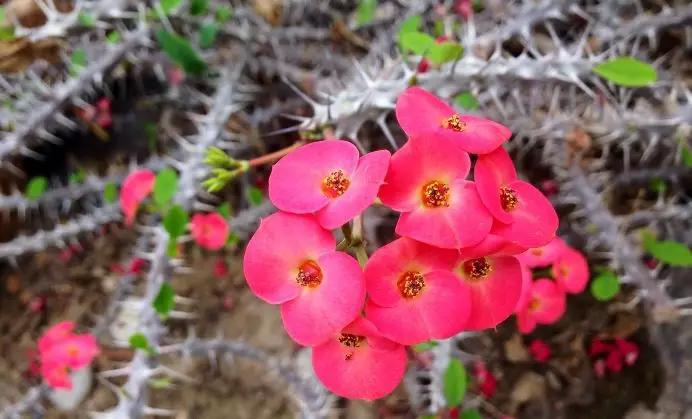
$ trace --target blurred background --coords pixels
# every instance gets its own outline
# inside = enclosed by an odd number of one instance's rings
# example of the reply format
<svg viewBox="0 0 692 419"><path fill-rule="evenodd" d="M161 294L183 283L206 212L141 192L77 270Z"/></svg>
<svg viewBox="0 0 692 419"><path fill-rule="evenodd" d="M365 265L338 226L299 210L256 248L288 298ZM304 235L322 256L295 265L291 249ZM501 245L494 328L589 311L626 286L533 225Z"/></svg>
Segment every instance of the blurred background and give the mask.
<svg viewBox="0 0 692 419"><path fill-rule="evenodd" d="M198 0L0 0L0 418L130 418L171 416L177 418L416 418L420 417L547 418L689 418L692 411L692 252L692 149L692 4L684 0L445 0L262 0L240 1ZM390 397L370 403L340 399L328 393L313 377L308 353L285 336L278 311L250 294L242 275L242 250L260 218L274 210L265 197L268 167L251 169L212 195L201 184L211 173L204 160L209 147L219 147L238 160L253 158L306 140L330 137L352 140L362 152L385 148L393 152L406 140L393 114L396 98L411 84L420 85L453 104L459 112L483 115L509 127L514 135L507 145L520 173L550 197L560 216L559 235L588 258L592 284L581 294L568 297L567 312L560 321L521 336L512 317L496 329L413 348L406 380ZM188 212L219 210L228 218L233 237L221 252L204 251L185 242L171 257L160 215L144 211L132 227L123 226L117 195L122 180L134 169L160 170L169 166L179 173L173 201ZM48 326L68 318L97 337L102 349L81 393L61 402L42 384L35 365L36 340ZM368 210L364 229L371 251L393 239L396 214L379 206ZM466 365L465 411L450 409L445 398L445 370L453 357ZM634 344L637 359L618 369L594 352L594 343L620 340ZM167 320L161 321L152 307L163 284L170 284L174 306ZM153 350L134 352L129 337L141 331ZM550 347L548 359L535 352L536 340Z"/></svg>

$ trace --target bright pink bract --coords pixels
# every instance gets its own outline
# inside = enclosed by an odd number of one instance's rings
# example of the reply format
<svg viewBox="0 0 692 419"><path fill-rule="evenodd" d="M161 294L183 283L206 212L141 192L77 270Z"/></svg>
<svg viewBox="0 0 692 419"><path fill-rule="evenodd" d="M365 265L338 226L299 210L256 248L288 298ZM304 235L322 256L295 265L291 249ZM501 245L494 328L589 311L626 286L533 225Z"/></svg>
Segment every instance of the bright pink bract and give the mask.
<svg viewBox="0 0 692 419"><path fill-rule="evenodd" d="M190 222L190 230L193 238L200 247L210 250L217 250L222 248L226 243L229 233L229 227L227 222L220 214L216 213L203 214L199 213L193 216Z"/></svg>

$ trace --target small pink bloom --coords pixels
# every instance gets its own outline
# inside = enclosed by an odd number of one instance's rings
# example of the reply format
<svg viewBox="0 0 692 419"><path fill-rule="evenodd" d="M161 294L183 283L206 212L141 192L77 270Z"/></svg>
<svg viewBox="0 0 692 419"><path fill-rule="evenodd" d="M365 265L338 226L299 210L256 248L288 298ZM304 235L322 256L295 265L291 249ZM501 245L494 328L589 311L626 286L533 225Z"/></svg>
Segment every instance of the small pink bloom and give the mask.
<svg viewBox="0 0 692 419"><path fill-rule="evenodd" d="M466 328L473 330L478 330L494 327L505 320L515 311L521 292L523 280L521 266L518 260L512 256L502 256L492 255L470 258L461 251L453 271L458 278L470 288L471 294L471 311Z"/></svg>
<svg viewBox="0 0 692 419"><path fill-rule="evenodd" d="M583 255L577 250L570 248L565 248L560 254L552 267L552 272L555 279L559 286L566 292L574 294L580 293L585 289L589 276L589 271L587 262Z"/></svg>
<svg viewBox="0 0 692 419"><path fill-rule="evenodd" d="M419 63L417 67L417 72L422 74L427 72L429 69L430 65L429 61L425 58L422 58Z"/></svg>
<svg viewBox="0 0 692 419"><path fill-rule="evenodd" d="M222 257L218 257L215 262L214 264L214 268L213 273L214 277L218 279L222 279L224 278L228 275L229 269L228 271L228 266L225 261Z"/></svg>
<svg viewBox="0 0 692 419"><path fill-rule="evenodd" d="M593 338L591 344L589 348L588 353L590 357L595 357L602 354L607 353L616 349L615 345L608 343L596 338Z"/></svg>
<svg viewBox="0 0 692 419"><path fill-rule="evenodd" d="M66 339L72 335L75 326L74 322L68 321L62 321L52 326L39 338L38 347L40 353L45 353L57 343Z"/></svg>
<svg viewBox="0 0 692 419"><path fill-rule="evenodd" d="M170 68L168 72L168 79L172 86L177 86L181 84L185 79L185 72L179 67L175 66L171 68Z"/></svg>
<svg viewBox="0 0 692 419"><path fill-rule="evenodd" d="M530 184L518 179L513 163L509 155L501 146L491 153L480 156L474 168L474 177L481 200L496 220L492 230L493 233L524 247L536 247L546 245L554 238L558 225L558 217L552 205L540 191Z"/></svg>
<svg viewBox="0 0 692 419"><path fill-rule="evenodd" d="M404 132L414 141L419 138L427 136L435 138L453 140L464 150L470 153L483 154L491 152L511 137L511 131L499 123L486 119L469 115L460 115L449 105L429 92L419 87L409 87L398 99L396 105L396 117Z"/></svg>
<svg viewBox="0 0 692 419"><path fill-rule="evenodd" d="M455 0L454 5L454 10L459 16L465 20L469 20L469 17L473 15L473 10L471 0Z"/></svg>
<svg viewBox="0 0 692 419"><path fill-rule="evenodd" d="M462 253L468 258L482 257L488 255L513 255L518 256L528 250L524 247L519 246L499 236L492 234L488 234L481 242L476 245L459 249L460 253Z"/></svg>
<svg viewBox="0 0 692 419"><path fill-rule="evenodd" d="M388 173L379 195L383 203L395 210L402 212L396 227L396 232L400 235L438 247L447 248L458 248L476 245L486 237L491 227L492 218L481 202L473 182L465 180L470 168L470 159L468 154L461 149L457 141L427 135L408 142L392 156Z"/></svg>
<svg viewBox="0 0 692 419"><path fill-rule="evenodd" d="M522 253L517 256L523 264L530 268L543 267L548 266L555 262L560 256L564 250L568 248L566 244L559 237L555 237L553 240L544 246L542 246L531 248Z"/></svg>
<svg viewBox="0 0 692 419"><path fill-rule="evenodd" d="M540 183L540 188L544 194L548 197L554 196L555 195L559 192L559 188L557 183L555 180L549 179L541 182Z"/></svg>
<svg viewBox="0 0 692 419"><path fill-rule="evenodd" d="M497 384L497 380L490 370L488 370L485 364L481 361L477 361L474 365L474 372L479 388L480 393L486 398L491 398L495 393Z"/></svg>
<svg viewBox="0 0 692 419"><path fill-rule="evenodd" d="M273 204L282 211L298 214L316 213L317 218L322 226L327 229L334 229L348 222L372 204L383 181L387 170L390 154L385 150L376 151L360 157L357 149L351 142L340 140L324 140L302 146L280 159L273 167L269 179L269 197Z"/></svg>
<svg viewBox="0 0 692 419"><path fill-rule="evenodd" d="M192 236L197 244L201 247L208 250L219 250L225 245L229 232L229 226L225 219L219 213L211 213L205 214L197 213L191 218L190 228Z"/></svg>
<svg viewBox="0 0 692 419"><path fill-rule="evenodd" d="M29 310L34 313L37 313L42 312L45 306L45 299L46 298L38 296L40 297L35 297L31 299L28 305Z"/></svg>
<svg viewBox="0 0 692 419"><path fill-rule="evenodd" d="M405 238L400 238L378 249L369 259L364 273L369 300L366 306L366 316L387 338L405 345L410 345L433 339L446 339L461 332L468 318L470 310L470 294L469 287L459 281L451 271L456 259L456 251L436 248Z"/></svg>
<svg viewBox="0 0 692 419"><path fill-rule="evenodd" d="M125 221L127 225L131 225L134 221L138 207L143 200L152 192L156 175L151 170L137 170L130 173L124 181L121 189L119 198L121 207L126 217Z"/></svg>
<svg viewBox="0 0 692 419"><path fill-rule="evenodd" d="M525 304L525 306L518 311L517 316L519 331L524 334L529 333L535 328L536 324L551 324L558 320L564 313L566 304L564 291L557 285L552 280L543 278L537 280L532 283L530 295Z"/></svg>
<svg viewBox="0 0 692 419"><path fill-rule="evenodd" d="M78 369L90 364L94 357L100 352L94 336L89 334L82 335L72 335L63 340L58 342L51 347L48 351L41 354L42 358L42 362L49 364L55 364L66 365L72 369Z"/></svg>
<svg viewBox="0 0 692 419"><path fill-rule="evenodd" d="M315 374L328 389L339 396L351 399L373 400L383 397L392 392L402 379L406 368L406 353L404 347L383 337L372 323L366 319L360 317L332 336L324 343L313 348L312 361Z"/></svg>
<svg viewBox="0 0 692 419"><path fill-rule="evenodd" d="M650 257L649 257L644 260L644 263L646 267L652 270L657 268L658 263L657 259Z"/></svg>
<svg viewBox="0 0 692 419"><path fill-rule="evenodd" d="M131 261L128 271L132 274L136 275L140 273L146 264L146 260L142 258L136 257Z"/></svg>
<svg viewBox="0 0 692 419"><path fill-rule="evenodd" d="M62 249L58 256L58 258L61 262L66 263L70 261L73 256L74 253L72 249L68 247L67 247L63 249Z"/></svg>
<svg viewBox="0 0 692 419"><path fill-rule="evenodd" d="M622 370L623 366L623 356L619 351L615 350L608 353L608 354L605 360L605 365L608 370L614 373L618 373Z"/></svg>
<svg viewBox="0 0 692 419"><path fill-rule="evenodd" d="M41 374L48 385L55 389L64 389L68 390L72 389L72 383L69 375L69 371L66 365L59 363L43 363L41 366Z"/></svg>
<svg viewBox="0 0 692 419"><path fill-rule="evenodd" d="M639 354L639 347L635 343L619 338L618 337L615 341L616 346L623 357L626 365L630 366L634 364L638 358Z"/></svg>
<svg viewBox="0 0 692 419"><path fill-rule="evenodd" d="M335 240L331 233L320 226L313 216L277 212L262 220L259 227L247 245L244 258L244 274L250 288L258 297L271 304L281 304L282 319L288 335L301 345L310 346L321 344L351 322L358 314L364 302L365 290L362 270L355 259L346 253L335 251Z"/></svg>
<svg viewBox="0 0 692 419"><path fill-rule="evenodd" d="M104 97L98 100L97 103L98 114L96 116L95 123L103 128L107 128L112 125L112 121L111 104L110 99Z"/></svg>
<svg viewBox="0 0 692 419"><path fill-rule="evenodd" d="M594 372L597 378L603 378L605 375L605 371L606 367L605 362L603 359L599 359L595 361L593 366Z"/></svg>
<svg viewBox="0 0 692 419"><path fill-rule="evenodd" d="M110 267L110 272L119 275L121 275L125 273L125 270L122 264L118 263L112 263Z"/></svg>
<svg viewBox="0 0 692 419"><path fill-rule="evenodd" d="M534 359L535 360L540 363L545 363L550 359L551 355L551 349L549 345L544 341L539 339L534 339L529 345L529 351Z"/></svg>

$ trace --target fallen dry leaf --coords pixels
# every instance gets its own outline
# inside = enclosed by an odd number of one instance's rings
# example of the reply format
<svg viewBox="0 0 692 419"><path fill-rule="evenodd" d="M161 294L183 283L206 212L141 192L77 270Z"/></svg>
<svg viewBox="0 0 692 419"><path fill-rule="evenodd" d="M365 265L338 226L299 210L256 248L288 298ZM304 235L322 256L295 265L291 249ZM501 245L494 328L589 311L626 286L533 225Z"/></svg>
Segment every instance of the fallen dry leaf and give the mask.
<svg viewBox="0 0 692 419"><path fill-rule="evenodd" d="M18 73L23 71L36 60L43 59L54 65L59 61L59 51L62 46L61 40L54 38L44 39L34 43L25 38L11 39L13 40L0 41L0 73Z"/></svg>
<svg viewBox="0 0 692 419"><path fill-rule="evenodd" d="M531 400L535 400L545 398L546 386L545 378L537 373L531 372L526 372L516 382L510 396L511 402L517 406Z"/></svg>
<svg viewBox="0 0 692 419"><path fill-rule="evenodd" d="M508 360L515 363L528 361L530 358L529 354L526 348L523 343L521 335L515 333L511 339L507 340L504 344L505 355Z"/></svg>
<svg viewBox="0 0 692 419"><path fill-rule="evenodd" d="M274 26L280 25L283 12L283 0L253 0L252 5L253 9L269 23Z"/></svg>

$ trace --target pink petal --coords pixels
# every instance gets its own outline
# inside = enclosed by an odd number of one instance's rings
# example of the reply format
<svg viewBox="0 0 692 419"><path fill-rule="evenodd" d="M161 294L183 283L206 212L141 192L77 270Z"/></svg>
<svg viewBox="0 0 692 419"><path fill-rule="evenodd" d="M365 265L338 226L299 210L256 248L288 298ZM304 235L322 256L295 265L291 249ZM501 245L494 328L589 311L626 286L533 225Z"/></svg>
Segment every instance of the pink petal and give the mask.
<svg viewBox="0 0 692 419"><path fill-rule="evenodd" d="M513 222L509 224L495 223L492 232L516 244L526 247L536 247L545 245L554 239L559 222L557 215L553 207L546 197L536 188L530 184L522 181L514 181L508 185L516 192L518 200L516 207L511 212Z"/></svg>
<svg viewBox="0 0 692 419"><path fill-rule="evenodd" d="M536 247L529 249L517 256L528 268L543 267L550 265L557 260L562 251L568 247L559 237L555 237L553 240L544 246Z"/></svg>
<svg viewBox="0 0 692 419"><path fill-rule="evenodd" d="M442 121L455 113L453 108L443 101L431 93L424 89L419 87L410 87L403 92L399 97L396 104L396 116L399 123L404 132L410 137L430 133L434 131L441 126Z"/></svg>
<svg viewBox="0 0 692 419"><path fill-rule="evenodd" d="M359 313L363 305L365 297L365 289L362 271L357 261L348 254L341 252L324 253L317 261L323 272L323 281L315 288L303 287L300 293L295 299L288 301L281 305L281 314L285 329L291 338L298 343L305 346L314 346L322 343L349 324Z"/></svg>
<svg viewBox="0 0 692 419"><path fill-rule="evenodd" d="M504 148L499 147L491 153L480 156L477 161L474 168L474 177L481 200L495 218L504 223L509 223L513 221L512 215L503 209L500 197L500 189L517 179L516 170L510 156Z"/></svg>
<svg viewBox="0 0 692 419"><path fill-rule="evenodd" d="M423 275L439 270L448 271L452 269L456 261L457 251L436 248L407 238L402 237L376 250L370 257L364 269L364 274L368 296L375 304L386 307L392 307L398 304L402 299L397 283L406 272L418 272Z"/></svg>
<svg viewBox="0 0 692 419"><path fill-rule="evenodd" d="M312 216L306 215L298 215L281 212L277 212L262 220L259 227L247 245L244 257L244 274L250 288L258 297L271 304L280 304L297 297L300 293L301 287L296 281L299 266L306 261L317 261L323 254L333 252L336 245L335 240L330 232L322 228Z"/></svg>
<svg viewBox="0 0 692 419"><path fill-rule="evenodd" d="M62 321L52 326L42 335L38 341L38 348L40 353L45 353L57 343L62 341L70 337L75 327L75 323L71 321Z"/></svg>
<svg viewBox="0 0 692 419"><path fill-rule="evenodd" d="M537 324L535 318L532 314L527 311L517 312L517 326L520 333L525 334L531 333L535 328Z"/></svg>
<svg viewBox="0 0 692 419"><path fill-rule="evenodd" d="M269 197L272 203L281 210L293 213L302 214L315 212L326 206L330 199L322 190L322 181L333 172L340 169L346 176L350 177L358 164L359 153L356 147L348 141L340 140L324 140L301 146L279 160L272 168L268 183Z"/></svg>
<svg viewBox="0 0 692 419"><path fill-rule="evenodd" d="M46 383L51 387L55 389L64 389L68 390L72 389L72 383L69 375L67 366L62 364L53 364L43 363L41 366L41 373Z"/></svg>
<svg viewBox="0 0 692 419"><path fill-rule="evenodd" d="M474 279L467 276L463 263L469 260L463 255L455 271L462 281L470 287L471 295L471 311L467 325L467 329L478 330L494 327L505 320L514 312L521 293L522 285L522 276L521 267L517 259L512 256L491 256L485 257L486 262L490 265L491 269L488 275L484 278Z"/></svg>
<svg viewBox="0 0 692 419"><path fill-rule="evenodd" d="M565 294L554 281L544 278L533 281L532 292L532 296L538 303L533 309L529 308L537 322L541 324L550 324L555 322L564 314L566 306Z"/></svg>
<svg viewBox="0 0 692 419"><path fill-rule="evenodd" d="M501 145L511 137L512 133L507 127L494 121L487 119L469 115L459 115L460 121L466 125L463 131L459 132L441 127L438 127L435 132L439 136L452 139L459 142L463 149L469 153L478 154L483 154L490 153L501 147Z"/></svg>
<svg viewBox="0 0 692 419"><path fill-rule="evenodd" d="M130 173L123 182L120 192L119 199L121 207L125 215L125 220L127 225L131 225L134 221L135 216L140 203L152 192L156 175L151 170L137 170Z"/></svg>
<svg viewBox="0 0 692 419"><path fill-rule="evenodd" d="M523 253L526 249L513 243L508 241L501 237L493 234L488 234L481 242L473 246L463 248L459 251L466 256L465 257L470 259L490 255L517 255Z"/></svg>
<svg viewBox="0 0 692 419"><path fill-rule="evenodd" d="M422 205L422 194L423 188L428 182L437 181L450 185L453 181L466 179L470 168L470 157L455 142L443 140L426 134L415 141L409 141L391 157L389 170L385 178L385 182L380 189L379 196L384 204L398 211L410 211Z"/></svg>
<svg viewBox="0 0 692 419"><path fill-rule="evenodd" d="M387 338L404 345L410 345L433 339L445 339L460 333L467 322L471 308L469 287L465 286L449 271L433 271L424 275L425 281L425 287L419 295L411 298L400 298L398 305L391 307L381 307L369 301L366 306L366 315Z"/></svg>
<svg viewBox="0 0 692 419"><path fill-rule="evenodd" d="M379 150L365 155L361 157L355 170L350 179L350 185L343 195L332 199L316 214L320 223L324 228L331 229L337 228L354 218L373 203L383 182L389 165L390 153L385 150Z"/></svg>
<svg viewBox="0 0 692 419"><path fill-rule="evenodd" d="M77 369L90 364L95 356L100 352L94 336L87 334L85 335L77 335L71 336L57 343L48 351L42 354L41 358L42 362L49 364L57 364L66 365L73 369Z"/></svg>
<svg viewBox="0 0 692 419"><path fill-rule="evenodd" d="M201 247L210 250L218 250L224 246L228 237L229 231L229 227L225 219L219 213L211 213L207 214L195 214L191 220L191 233L194 240Z"/></svg>
<svg viewBox="0 0 692 419"><path fill-rule="evenodd" d="M559 255L552 268L553 276L560 287L566 292L574 294L581 293L585 288L589 278L589 270L587 262L583 255L578 251L571 248L564 248Z"/></svg>
<svg viewBox="0 0 692 419"><path fill-rule="evenodd" d="M357 347L349 347L339 342L339 336L334 336L321 345L313 347L312 361L315 374L328 389L339 396L351 399L373 400L383 397L392 392L401 381L405 372L407 359L404 347L380 337L365 335L365 340ZM353 323L370 323L365 319L359 318ZM350 327L344 333L353 333L354 327ZM363 329L358 327L354 329Z"/></svg>
<svg viewBox="0 0 692 419"><path fill-rule="evenodd" d="M450 201L448 207L442 207L430 208L422 206L410 212L402 213L396 226L396 233L437 247L456 249L475 245L482 241L488 234L492 225L492 218L481 202L473 182L461 180L457 180L450 184Z"/></svg>
<svg viewBox="0 0 692 419"><path fill-rule="evenodd" d="M516 305L515 311L520 312L524 310L530 299L533 281L532 272L527 266L522 263L521 259L518 259L520 263L522 274L522 286L521 293Z"/></svg>

